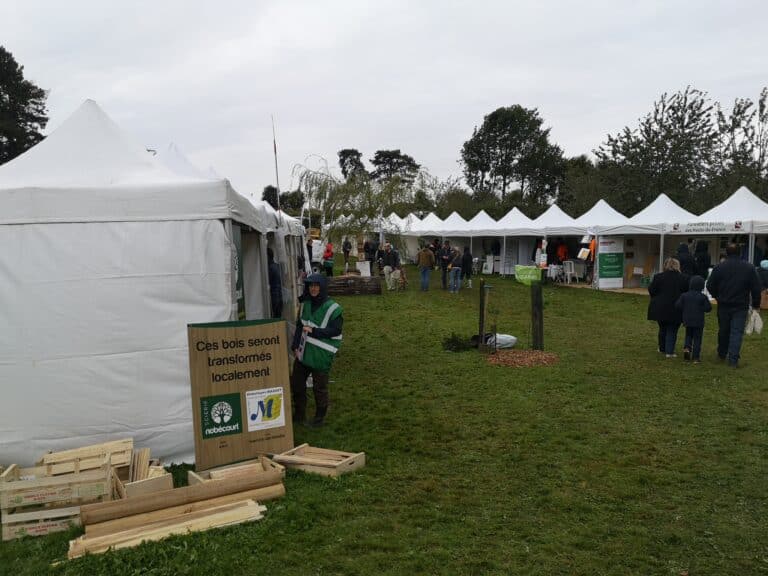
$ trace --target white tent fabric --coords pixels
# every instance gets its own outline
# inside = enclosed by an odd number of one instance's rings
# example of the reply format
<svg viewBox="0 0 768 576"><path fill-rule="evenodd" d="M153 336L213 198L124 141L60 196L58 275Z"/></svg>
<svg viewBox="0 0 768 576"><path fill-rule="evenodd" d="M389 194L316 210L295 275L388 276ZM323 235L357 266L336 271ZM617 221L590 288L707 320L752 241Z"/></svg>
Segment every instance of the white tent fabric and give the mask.
<svg viewBox="0 0 768 576"><path fill-rule="evenodd" d="M514 236L524 236L541 235L542 231L535 228L533 221L520 211L517 207L513 207L508 213L497 222L499 235Z"/></svg>
<svg viewBox="0 0 768 576"><path fill-rule="evenodd" d="M443 222L443 230L442 234L445 236L469 236L469 230L467 221L456 212L454 210Z"/></svg>
<svg viewBox="0 0 768 576"><path fill-rule="evenodd" d="M582 235L586 234L586 226L578 224L575 220L564 212L554 203L541 215L532 222L533 226L538 229L543 230L547 236Z"/></svg>
<svg viewBox="0 0 768 576"><path fill-rule="evenodd" d="M230 321L237 312L234 221L263 232L266 228L256 209L224 180L199 179L174 172L133 141L91 101L86 101L73 115L41 143L0 168L0 314L0 461L28 464L45 452L128 436L167 461L191 461L194 455L186 330L187 323ZM258 232L243 233L242 261L246 292L263 293L265 274L244 264L259 258L264 249Z"/></svg>
<svg viewBox="0 0 768 576"><path fill-rule="evenodd" d="M197 168L186 156L175 143L171 142L166 148L157 151L156 155L160 162L176 174L189 177L193 179L214 180L221 180L222 178L214 175L214 171L205 172Z"/></svg>
<svg viewBox="0 0 768 576"><path fill-rule="evenodd" d="M498 235L499 227L498 222L481 209L476 215L467 222L467 227L471 236L475 237L482 236L489 236Z"/></svg>
<svg viewBox="0 0 768 576"><path fill-rule="evenodd" d="M649 205L622 224L606 225L598 225L599 235L630 235L634 234L645 235L658 235L664 232L665 224L694 222L698 217L684 209L670 199L667 195L662 193Z"/></svg>
<svg viewBox="0 0 768 576"><path fill-rule="evenodd" d="M600 199L586 212L576 219L576 224L587 227L588 230L596 230L598 226L613 226L625 224L630 220L625 216L617 211L604 200Z"/></svg>
<svg viewBox="0 0 768 576"><path fill-rule="evenodd" d="M752 232L753 222L759 222L755 229L765 229L765 224L768 220L768 204L756 196L747 188L742 186L727 199L723 202L702 214L697 220L703 223L725 223L729 231L735 231ZM713 228L710 224L707 228Z"/></svg>
<svg viewBox="0 0 768 576"><path fill-rule="evenodd" d="M437 216L431 212L421 220L415 220L411 228L411 229L406 232L406 235L413 236L419 236L434 235L439 236L443 234L443 221Z"/></svg>

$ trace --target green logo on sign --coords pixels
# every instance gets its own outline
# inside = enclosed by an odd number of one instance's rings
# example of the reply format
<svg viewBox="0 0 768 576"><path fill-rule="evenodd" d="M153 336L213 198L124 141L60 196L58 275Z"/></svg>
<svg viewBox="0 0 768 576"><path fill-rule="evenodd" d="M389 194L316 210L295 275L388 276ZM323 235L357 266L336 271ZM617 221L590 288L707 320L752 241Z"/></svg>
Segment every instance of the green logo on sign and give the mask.
<svg viewBox="0 0 768 576"><path fill-rule="evenodd" d="M242 423L240 397L239 393L204 397L200 398L201 408L201 428L203 440L219 436L242 433Z"/></svg>

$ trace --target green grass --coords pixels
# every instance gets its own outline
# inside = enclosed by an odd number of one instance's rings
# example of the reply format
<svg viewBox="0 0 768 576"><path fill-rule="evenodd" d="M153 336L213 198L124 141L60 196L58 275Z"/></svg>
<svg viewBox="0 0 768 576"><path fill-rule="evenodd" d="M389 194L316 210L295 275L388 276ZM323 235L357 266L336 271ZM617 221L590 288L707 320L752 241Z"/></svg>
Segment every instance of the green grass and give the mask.
<svg viewBox="0 0 768 576"><path fill-rule="evenodd" d="M739 575L768 573L768 364L765 335L745 338L742 367L733 370L715 360L716 316L708 315L702 365L664 359L656 350L656 325L645 320L647 297L545 286L545 348L561 357L555 366L525 369L490 366L477 351L454 353L443 350L442 341L453 333L469 336L477 332L477 286L456 296L439 290L436 273L429 293L418 292L418 273L411 267L409 292L339 299L345 309L345 342L331 375L331 408L325 429L297 428L295 440L325 447L367 452L367 467L337 480L290 472L286 478L287 497L269 504L263 521L66 562L53 569L58 574L376 574L644 574ZM64 558L71 533L0 544L1 572L18 576L44 573L52 562ZM530 345L529 289L509 280L491 278L490 309L499 331L519 336L521 348Z"/></svg>

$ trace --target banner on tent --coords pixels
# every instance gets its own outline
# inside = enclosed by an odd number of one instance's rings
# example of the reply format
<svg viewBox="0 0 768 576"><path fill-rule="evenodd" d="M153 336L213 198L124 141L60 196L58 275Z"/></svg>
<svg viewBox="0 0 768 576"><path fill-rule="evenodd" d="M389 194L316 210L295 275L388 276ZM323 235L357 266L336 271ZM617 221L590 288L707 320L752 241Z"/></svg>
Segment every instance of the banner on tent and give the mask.
<svg viewBox="0 0 768 576"><path fill-rule="evenodd" d="M622 238L608 237L600 237L598 248L598 276L599 274L598 286L600 289L623 288L624 266L624 244Z"/></svg>
<svg viewBox="0 0 768 576"><path fill-rule="evenodd" d="M728 234L732 233L741 234L750 233L748 222L738 221L731 221L725 222L722 221L718 222L704 222L678 223L672 224L669 232L677 234L688 234L697 235L718 234L723 233Z"/></svg>
<svg viewBox="0 0 768 576"><path fill-rule="evenodd" d="M293 447L288 358L288 346L285 341L286 325L284 320L262 320L188 325L188 334L196 466L200 470L256 457L261 454L283 452Z"/></svg>

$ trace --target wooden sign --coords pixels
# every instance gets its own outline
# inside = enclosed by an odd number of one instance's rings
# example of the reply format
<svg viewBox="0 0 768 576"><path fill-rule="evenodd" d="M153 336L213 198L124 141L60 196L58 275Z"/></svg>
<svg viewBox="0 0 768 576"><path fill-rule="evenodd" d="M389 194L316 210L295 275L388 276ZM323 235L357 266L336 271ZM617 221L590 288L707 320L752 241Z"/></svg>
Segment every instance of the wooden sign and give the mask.
<svg viewBox="0 0 768 576"><path fill-rule="evenodd" d="M248 459L267 453L280 453L293 448L287 332L285 320L261 320L188 325L191 391L194 424L196 467L198 471Z"/></svg>

